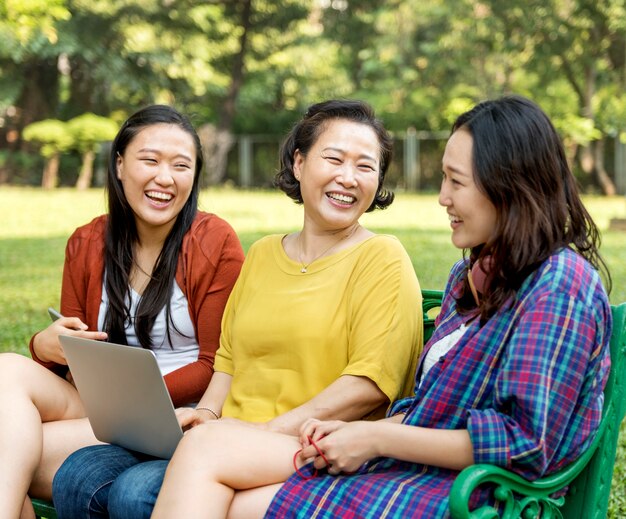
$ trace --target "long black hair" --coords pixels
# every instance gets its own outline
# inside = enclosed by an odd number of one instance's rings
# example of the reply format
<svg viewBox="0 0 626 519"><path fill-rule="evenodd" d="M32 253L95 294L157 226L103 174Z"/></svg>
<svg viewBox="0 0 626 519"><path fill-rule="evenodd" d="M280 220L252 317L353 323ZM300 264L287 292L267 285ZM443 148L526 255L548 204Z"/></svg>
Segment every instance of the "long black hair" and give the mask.
<svg viewBox="0 0 626 519"><path fill-rule="evenodd" d="M105 242L105 288L109 304L103 327L111 341L126 344L125 324L134 316L134 326L139 343L145 349L153 346L150 334L156 318L162 309L166 308L166 329L169 338L170 308L169 302L172 294L179 254L184 236L189 229L196 215L198 203L199 179L203 163L200 140L190 121L172 107L161 105L153 105L139 110L125 121L114 140L111 148L107 176L108 218ZM138 237L134 213L126 198L122 184L117 174L117 160L140 131L154 124L176 125L192 137L196 150L194 180L191 193L164 242L163 247L157 259L149 282L139 302L135 315L131 317L129 295L129 279Z"/></svg>
<svg viewBox="0 0 626 519"><path fill-rule="evenodd" d="M480 261L489 256L489 282L480 305L481 319L485 320L515 294L526 277L553 253L564 247L569 247L578 252L598 270L602 271L609 291L611 286L611 278L605 263L599 255L600 235L597 227L581 201L576 181L568 165L562 143L548 116L533 102L520 96L508 96L480 103L457 119L451 131L467 130L473 137L473 176L478 189L492 202L496 210L496 226L493 236L484 244L470 250L470 263ZM466 278L463 292L458 302L460 311L467 311L476 307Z"/></svg>
<svg viewBox="0 0 626 519"><path fill-rule="evenodd" d="M376 118L373 110L367 103L357 100L328 100L310 106L301 120L296 123L284 141L280 153L280 169L275 178L275 184L297 203L303 203L299 181L295 178L294 169L294 157L297 149L305 158L311 148L325 129L330 121L337 120L345 120L362 124L369 126L375 133L379 142L380 154L380 167L378 187L373 202L365 212L370 212L377 208L385 209L394 201L394 193L384 187L384 181L392 156L393 142L391 137L380 120Z"/></svg>

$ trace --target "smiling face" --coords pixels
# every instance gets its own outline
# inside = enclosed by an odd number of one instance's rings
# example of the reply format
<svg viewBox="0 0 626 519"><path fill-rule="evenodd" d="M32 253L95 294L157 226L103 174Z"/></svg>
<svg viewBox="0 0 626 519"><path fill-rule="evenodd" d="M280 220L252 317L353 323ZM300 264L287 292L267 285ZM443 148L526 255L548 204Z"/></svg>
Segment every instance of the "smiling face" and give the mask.
<svg viewBox="0 0 626 519"><path fill-rule="evenodd" d="M462 128L451 134L446 146L442 162L443 177L439 197L439 203L446 208L449 217L452 230L452 242L456 247L469 249L485 243L493 235L496 224L497 214L495 206L478 188L474 180L472 155L473 145L473 139L470 133Z"/></svg>
<svg viewBox="0 0 626 519"><path fill-rule="evenodd" d="M334 231L354 225L372 203L378 187L380 170L380 147L377 135L368 125L357 123L342 119L331 120L305 156L296 150L294 160L294 175L299 181L305 212L305 223L313 226L321 231Z"/></svg>
<svg viewBox="0 0 626 519"><path fill-rule="evenodd" d="M190 195L194 182L196 158L196 149L192 136L177 125L160 123L145 127L132 139L124 151L123 155L117 157L117 177L121 181L126 198L134 213L138 232L142 233L157 230L167 234L174 224L177 217Z"/></svg>

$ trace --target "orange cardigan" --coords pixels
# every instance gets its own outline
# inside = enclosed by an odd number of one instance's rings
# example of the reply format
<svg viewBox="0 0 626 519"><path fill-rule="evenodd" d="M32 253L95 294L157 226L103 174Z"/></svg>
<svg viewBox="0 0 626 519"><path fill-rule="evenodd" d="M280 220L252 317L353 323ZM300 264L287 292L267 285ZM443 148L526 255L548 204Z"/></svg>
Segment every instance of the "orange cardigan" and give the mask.
<svg viewBox="0 0 626 519"><path fill-rule="evenodd" d="M228 297L239 274L244 256L241 245L234 231L227 222L212 214L199 212L184 238L176 272L176 281L187 298L190 316L199 346L199 359L170 373L163 377L175 406L198 401L207 387L212 376L215 353L218 348L222 316ZM74 232L67 242L63 275L60 313L66 316L77 317L87 324L90 330L96 330L103 285L105 239L107 216L102 215ZM33 337L30 342L30 349L33 360L60 374L64 367L53 362L44 362L38 359L33 350Z"/></svg>

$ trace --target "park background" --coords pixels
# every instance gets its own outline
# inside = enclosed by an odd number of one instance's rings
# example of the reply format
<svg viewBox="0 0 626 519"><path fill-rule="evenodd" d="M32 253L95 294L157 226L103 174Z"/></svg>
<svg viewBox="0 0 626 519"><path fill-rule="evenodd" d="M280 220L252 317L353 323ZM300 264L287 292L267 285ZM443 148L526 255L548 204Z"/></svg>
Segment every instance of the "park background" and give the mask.
<svg viewBox="0 0 626 519"><path fill-rule="evenodd" d="M548 112L564 141L570 163L585 194L585 203L603 231L603 252L613 275L612 303L626 301L626 201L626 8L624 0L204 0L0 0L0 351L26 352L30 334L48 324L44 309L58 305L64 244L73 229L104 211L103 183L109 141L122 121L141 106L157 102L171 104L190 115L202 138L206 165L202 178L201 207L225 217L239 234L245 249L263 234L295 230L302 221L299 208L271 188L281 138L311 103L333 97L364 99L372 104L394 136L395 156L387 177L398 198L389 210L365 216L364 223L374 230L397 235L408 250L423 288L442 288L450 266L461 254L450 245L448 222L436 202L441 155L451 123L457 115L482 99L514 92L532 98ZM626 517L626 432L623 424L609 510L610 517Z"/></svg>

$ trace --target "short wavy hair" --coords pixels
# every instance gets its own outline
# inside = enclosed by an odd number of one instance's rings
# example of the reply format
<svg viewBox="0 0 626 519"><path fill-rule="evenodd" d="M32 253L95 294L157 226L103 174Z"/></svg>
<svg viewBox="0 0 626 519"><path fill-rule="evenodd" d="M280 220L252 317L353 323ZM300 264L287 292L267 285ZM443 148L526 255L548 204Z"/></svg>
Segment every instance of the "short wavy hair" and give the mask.
<svg viewBox="0 0 626 519"><path fill-rule="evenodd" d="M326 128L329 122L335 120L345 120L369 126L377 136L380 149L380 168L378 186L373 202L365 212L370 212L378 208L383 209L387 208L394 200L394 193L384 187L384 181L392 156L393 140L381 121L375 117L374 110L366 102L355 100L328 100L310 106L301 120L296 123L286 138L282 145L280 153L280 169L275 178L275 185L299 204L303 203L300 185L294 174L294 159L296 150L306 157L309 151Z"/></svg>

